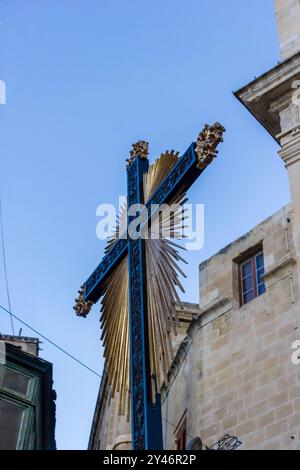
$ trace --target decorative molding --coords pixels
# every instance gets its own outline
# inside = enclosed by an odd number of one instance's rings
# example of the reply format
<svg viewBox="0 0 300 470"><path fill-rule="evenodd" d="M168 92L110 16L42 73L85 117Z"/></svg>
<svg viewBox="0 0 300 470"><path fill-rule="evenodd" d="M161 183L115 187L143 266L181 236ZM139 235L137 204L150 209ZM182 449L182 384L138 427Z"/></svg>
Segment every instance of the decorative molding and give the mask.
<svg viewBox="0 0 300 470"><path fill-rule="evenodd" d="M112 448L112 450L120 450L119 447L123 445L128 445L130 448L130 450L132 446L131 435L129 434L124 434L117 436L114 444ZM125 450L124 448L123 450Z"/></svg>
<svg viewBox="0 0 300 470"><path fill-rule="evenodd" d="M300 52L292 57L280 63L245 86L233 93L244 102L242 103L248 103L257 102L267 94L277 89L288 80L294 79L300 72ZM290 90L291 86L286 89ZM279 96L276 92L277 97Z"/></svg>
<svg viewBox="0 0 300 470"><path fill-rule="evenodd" d="M280 143L278 136L282 131L279 113L289 94L291 103L293 90L292 85L295 80L300 79L300 52L292 57L280 63L273 68L234 93L235 96L273 137L279 145Z"/></svg>
<svg viewBox="0 0 300 470"><path fill-rule="evenodd" d="M211 126L206 124L203 129L200 133L196 142L196 146L195 151L198 157L198 161L197 168L204 170L212 161L216 157L218 152L217 147L219 143L223 142L223 133L225 132L225 128L219 123L217 122Z"/></svg>
<svg viewBox="0 0 300 470"><path fill-rule="evenodd" d="M293 131L294 138L285 144L283 146L279 151L278 153L284 162L287 168L293 164L300 160L300 132L295 132L295 128ZM298 127L297 130L299 129Z"/></svg>
<svg viewBox="0 0 300 470"><path fill-rule="evenodd" d="M263 276L262 276L264 280L270 277L282 269L290 265L292 265L296 264L296 262L295 258L291 257L288 257L276 264L272 266L267 270Z"/></svg>
<svg viewBox="0 0 300 470"><path fill-rule="evenodd" d="M83 284L78 291L79 296L75 299L75 304L73 308L78 316L85 317L90 311L92 307L93 303L92 301L86 301L85 302L84 297L85 288Z"/></svg>
<svg viewBox="0 0 300 470"><path fill-rule="evenodd" d="M132 149L130 152L130 158L126 160L127 162L127 166L129 166L132 164L136 157L140 157L142 159L146 159L148 158L149 150L149 143L145 141L141 140L136 143L132 144Z"/></svg>
<svg viewBox="0 0 300 470"><path fill-rule="evenodd" d="M226 297L219 298L213 301L205 306L204 308L200 309L201 311L198 318L200 322L200 326L202 327L213 321L220 316L227 313L227 312L232 309L233 303L232 298Z"/></svg>
<svg viewBox="0 0 300 470"><path fill-rule="evenodd" d="M298 134L300 133L300 123L282 132L276 136L279 139L281 139L289 135L292 135L293 137Z"/></svg>

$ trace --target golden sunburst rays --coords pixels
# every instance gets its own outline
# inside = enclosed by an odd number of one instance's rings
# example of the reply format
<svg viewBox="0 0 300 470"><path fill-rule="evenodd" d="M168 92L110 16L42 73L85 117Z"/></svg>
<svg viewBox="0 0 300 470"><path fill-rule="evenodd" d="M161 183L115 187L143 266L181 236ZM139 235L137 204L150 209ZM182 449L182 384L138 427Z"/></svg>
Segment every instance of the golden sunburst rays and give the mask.
<svg viewBox="0 0 300 470"><path fill-rule="evenodd" d="M177 290L185 291L179 279L179 274L185 276L178 263L185 262L179 253L180 246L172 240L184 238L184 221L186 217L183 205L186 201L184 192L176 196L170 205L163 205L151 218L150 236L145 240L147 283L150 360L151 372L156 378L158 389L163 381L168 382L168 372L173 359L172 334L176 335L179 322L175 304L180 301ZM144 199L148 200L178 160L178 153L172 152L163 153L149 168L148 173L144 175Z"/></svg>
<svg viewBox="0 0 300 470"><path fill-rule="evenodd" d="M178 264L186 261L179 255L180 246L173 240L183 238L185 213L183 205L186 201L185 194L178 194L169 206L165 206L151 217L151 229L145 242L148 308L149 344L151 374L156 380L156 386L158 391L163 381L168 382L168 373L173 358L172 335L176 335L179 322L175 304L180 302L177 290L185 291L179 279L179 275L186 277ZM129 295L128 256L126 256L114 270L104 286L104 294L102 300L100 324L102 329L102 336L108 381L111 387L112 397L119 392L119 414L129 414L129 380L130 375L129 342ZM176 163L178 159L178 153L167 151L149 167L148 173L144 175L144 201L148 200ZM125 204L121 209L116 225L116 232L107 242L106 254L126 228L127 208ZM155 387L153 387L153 401L155 401Z"/></svg>
<svg viewBox="0 0 300 470"><path fill-rule="evenodd" d="M178 318L175 306L176 301L180 301L176 289L177 286L183 291L183 287L179 281L177 272L174 266L174 258L183 260L174 248L169 246L166 240L154 240L148 239L146 245L147 275L147 282L149 329L149 334L151 370L152 374L156 377L158 389L163 381L168 382L168 373L173 357L173 350L171 338L171 334L177 335Z"/></svg>
<svg viewBox="0 0 300 470"><path fill-rule="evenodd" d="M126 410L126 400L129 393L129 319L128 296L128 257L126 256L114 270L104 286L104 293L101 304L101 312L100 323L102 331L101 338L103 342L104 352L108 382L110 384L113 398L115 396L115 392L119 392L119 414L124 414Z"/></svg>
<svg viewBox="0 0 300 470"><path fill-rule="evenodd" d="M148 172L144 176L144 200L148 201L149 199L163 179L167 176L170 170L175 164L178 160L179 156L179 152L172 150L161 154L159 158L150 166Z"/></svg>

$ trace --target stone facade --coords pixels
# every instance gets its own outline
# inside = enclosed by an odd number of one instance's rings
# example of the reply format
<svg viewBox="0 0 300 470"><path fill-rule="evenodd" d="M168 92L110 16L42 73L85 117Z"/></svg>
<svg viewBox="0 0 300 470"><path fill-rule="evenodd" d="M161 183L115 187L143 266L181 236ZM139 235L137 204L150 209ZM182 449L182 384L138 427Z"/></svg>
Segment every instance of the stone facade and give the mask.
<svg viewBox="0 0 300 470"><path fill-rule="evenodd" d="M242 442L241 449L300 449L300 367L293 364L291 360L293 340L299 339L299 285L296 274L296 257L293 226L293 215L290 204L200 265L200 306L186 304L184 310L180 312L181 324L179 334L174 340L176 355L169 374L170 384L162 388L162 407L164 443L166 449L174 449L176 428L182 417L186 416L187 441L199 435L204 444L210 446L226 433L236 435ZM130 425L126 418L117 415L117 399L109 400L109 390L104 381L99 396L89 448L114 449L127 449L131 447ZM240 306L239 289L239 264L258 247L263 250L264 255L266 292L245 305Z"/></svg>
<svg viewBox="0 0 300 470"><path fill-rule="evenodd" d="M292 214L289 205L200 265L200 314L190 322L186 337L179 349L170 373L171 385L163 390L164 441L166 450L174 448L174 428L185 413L187 426L187 441L199 435L205 445L211 446L224 434L236 435L242 442L242 449L282 449L293 448L300 449L300 367L293 364L291 360L293 340L299 339L299 332L296 328L299 323L298 305L299 287L294 275L295 255ZM262 248L264 255L266 292L245 305L240 306L238 275L240 262L256 247Z"/></svg>
<svg viewBox="0 0 300 470"><path fill-rule="evenodd" d="M169 384L162 387L162 405L164 444L165 449L174 449L177 429L184 416L186 424L187 442L199 435L205 445L210 446L226 433L236 435L242 443L241 449L300 449L300 366L292 363L292 343L300 338L299 330L300 310L300 0L275 0L282 59L278 65L236 92L236 96L281 146L279 153L288 171L291 193L291 203L240 238L200 265L200 306L187 306L181 313L181 331L174 343L176 355L169 373ZM130 448L130 426L126 418L117 416L115 400L109 400L109 391L103 380L97 403L89 446L94 449ZM246 259L256 253L258 249L263 252L265 273L263 277L266 291L246 304L241 306L240 291L240 265Z"/></svg>
<svg viewBox="0 0 300 470"><path fill-rule="evenodd" d="M299 50L300 38L300 0L275 0L275 9L277 18L279 38L280 38L281 52L282 58L285 59L289 57Z"/></svg>

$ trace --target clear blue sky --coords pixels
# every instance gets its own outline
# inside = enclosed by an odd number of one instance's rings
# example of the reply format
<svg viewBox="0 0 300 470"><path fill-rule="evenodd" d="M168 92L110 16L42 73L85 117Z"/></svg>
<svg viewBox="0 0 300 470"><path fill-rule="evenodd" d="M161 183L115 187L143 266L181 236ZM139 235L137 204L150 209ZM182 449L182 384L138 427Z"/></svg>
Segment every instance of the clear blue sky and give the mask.
<svg viewBox="0 0 300 470"><path fill-rule="evenodd" d="M76 317L72 309L74 297L80 284L97 264L103 253L104 244L96 238L96 206L102 202L116 203L119 194L124 194L126 187L125 161L132 143L140 139L149 140L151 159L168 148L183 152L206 122L221 121L227 130L218 158L195 184L190 192L190 201L205 204L206 216L205 246L203 250L188 256L189 261L185 300L198 301L198 264L203 260L277 210L289 200L287 173L277 153L277 145L233 96L232 92L275 65L279 59L279 48L272 0L215 0L126 0L26 0L0 0L0 78L7 84L7 104L0 106L1 134L1 162L0 185L3 201L8 270L13 311L99 372L102 368L98 304L86 320ZM99 379L45 342L41 356L54 364L54 385L57 392L57 423L56 434L58 448L71 449L86 448L99 384ZM7 306L2 264L0 264L0 303ZM10 333L10 324L6 314L0 312L0 332ZM30 330L23 328L23 335L33 335Z"/></svg>

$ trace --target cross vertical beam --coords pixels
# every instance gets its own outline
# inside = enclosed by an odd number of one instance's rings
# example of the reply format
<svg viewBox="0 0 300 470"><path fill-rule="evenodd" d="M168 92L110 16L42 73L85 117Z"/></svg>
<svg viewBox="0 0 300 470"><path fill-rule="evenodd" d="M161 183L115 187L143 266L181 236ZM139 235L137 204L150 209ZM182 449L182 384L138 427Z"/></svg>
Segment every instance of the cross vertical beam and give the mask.
<svg viewBox="0 0 300 470"><path fill-rule="evenodd" d="M149 350L149 342L147 300L147 289L145 247L145 241L141 236L135 240L129 235L128 259L129 267L129 311L130 341L130 378L131 400L132 440L132 447L136 450L149 449L156 450L163 449L160 395L156 395L156 403L152 406L151 391L151 376ZM134 205L144 204L143 189L143 176L149 165L148 160L137 156L127 168L128 200L128 209ZM128 215L128 228L135 217Z"/></svg>

